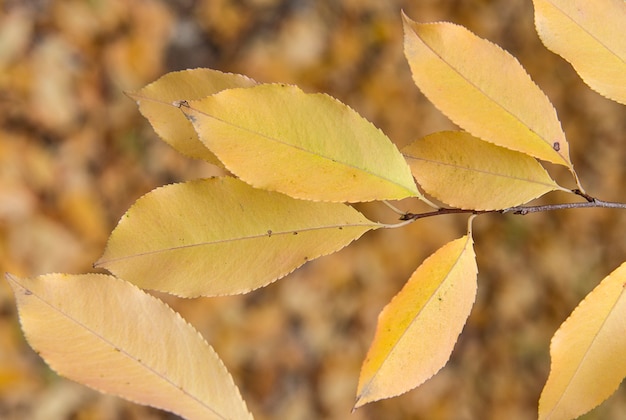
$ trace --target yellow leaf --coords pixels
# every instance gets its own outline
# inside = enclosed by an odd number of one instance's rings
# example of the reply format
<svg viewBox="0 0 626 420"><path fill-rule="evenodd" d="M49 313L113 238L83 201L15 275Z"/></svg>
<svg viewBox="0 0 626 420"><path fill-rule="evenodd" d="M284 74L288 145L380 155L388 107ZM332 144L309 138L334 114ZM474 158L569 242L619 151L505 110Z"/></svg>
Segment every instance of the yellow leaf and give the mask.
<svg viewBox="0 0 626 420"><path fill-rule="evenodd" d="M615 391L626 375L626 310L626 263L623 264L603 280L578 306L561 326L552 338L550 349L551 359L551 369L549 377L541 395L539 405L539 419L573 419L596 407Z"/></svg>
<svg viewBox="0 0 626 420"><path fill-rule="evenodd" d="M111 276L98 274L76 275L52 274L24 280L7 274L7 279L14 290L23 331L33 349L58 373L102 392L113 394L141 404L149 405L176 413L188 419L252 419L230 375L214 351L193 327L161 301L126 282Z"/></svg>
<svg viewBox="0 0 626 420"><path fill-rule="evenodd" d="M626 2L622 0L534 0L535 12L535 24L539 35L546 47L570 62L585 83L602 95L626 105L626 37L624 33L626 26Z"/></svg>
<svg viewBox="0 0 626 420"><path fill-rule="evenodd" d="M482 210L504 209L525 203L550 191L559 189L567 191L556 184L537 160L525 154L500 147L483 141L464 132L456 131L448 131L431 134L408 145L401 150L407 159L415 178L425 191L447 204L459 208Z"/></svg>
<svg viewBox="0 0 626 420"><path fill-rule="evenodd" d="M383 226L370 221L350 206L339 203L312 202L294 199L279 193L256 189L235 178L226 177L195 181L158 188L138 200L122 218L110 237L104 254L96 264L143 288L163 291L187 297L243 293L265 285L288 274L309 260L337 251L368 231Z"/></svg>
<svg viewBox="0 0 626 420"><path fill-rule="evenodd" d="M240 75L223 73L215 70L199 68L197 69L180 71L168 73L154 82L135 92L127 93L130 97L136 100L142 115L147 118L157 134L165 141L181 153L187 156L205 160L212 164L221 165L219 161L198 138L194 128L173 103L179 100L190 100L199 99L216 93L225 89L254 86L255 82L247 77Z"/></svg>
<svg viewBox="0 0 626 420"><path fill-rule="evenodd" d="M353 110L331 97L323 94L308 94L293 86L277 85L261 85L248 89L231 89L181 107L183 111L193 123L200 138L230 171L249 184L259 188L280 192L296 198L325 201L350 202L396 199L419 195L409 168L394 144L378 129Z"/></svg>
<svg viewBox="0 0 626 420"><path fill-rule="evenodd" d="M399 395L420 385L440 370L447 362L471 310L476 294L477 269L471 236L469 234L445 245L423 262L403 288L380 313L375 336L361 370L358 387L355 408L370 402Z"/></svg>
<svg viewBox="0 0 626 420"><path fill-rule="evenodd" d="M455 123L475 136L497 145L533 156L540 159L571 168L567 142L554 108L546 96L531 79L516 59L496 45L477 36L461 26L446 22L423 24L417 23L404 16L405 39L404 43L405 53L411 69L414 81L428 99Z"/></svg>

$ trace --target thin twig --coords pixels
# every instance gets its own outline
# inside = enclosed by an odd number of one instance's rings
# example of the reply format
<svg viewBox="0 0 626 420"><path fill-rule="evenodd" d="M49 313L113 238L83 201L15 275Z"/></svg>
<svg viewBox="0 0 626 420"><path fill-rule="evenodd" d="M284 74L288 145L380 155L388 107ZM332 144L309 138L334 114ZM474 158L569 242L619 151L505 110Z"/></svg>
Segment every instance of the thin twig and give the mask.
<svg viewBox="0 0 626 420"><path fill-rule="evenodd" d="M592 197L576 189L575 193L585 198L586 202L556 204L533 206L518 206L500 210L478 210L451 208L443 208L436 211L421 213L407 213L401 216L399 220L407 221L448 214L472 214L476 215L492 213L525 215L531 213L568 209L583 208L605 208L626 209L626 203L606 202Z"/></svg>
<svg viewBox="0 0 626 420"><path fill-rule="evenodd" d="M592 202L597 200L593 197L592 197L580 189L575 189L571 191L573 192L573 193L580 196L584 198L589 202Z"/></svg>

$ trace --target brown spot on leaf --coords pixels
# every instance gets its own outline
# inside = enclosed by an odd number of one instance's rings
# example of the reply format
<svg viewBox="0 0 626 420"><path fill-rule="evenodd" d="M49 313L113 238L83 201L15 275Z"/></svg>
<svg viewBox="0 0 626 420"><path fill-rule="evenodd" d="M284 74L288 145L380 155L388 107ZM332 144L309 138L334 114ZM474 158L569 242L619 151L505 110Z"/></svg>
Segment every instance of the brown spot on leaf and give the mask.
<svg viewBox="0 0 626 420"><path fill-rule="evenodd" d="M178 108L182 107L186 107L189 108L189 105L187 101L185 100L179 100L172 102L172 105Z"/></svg>

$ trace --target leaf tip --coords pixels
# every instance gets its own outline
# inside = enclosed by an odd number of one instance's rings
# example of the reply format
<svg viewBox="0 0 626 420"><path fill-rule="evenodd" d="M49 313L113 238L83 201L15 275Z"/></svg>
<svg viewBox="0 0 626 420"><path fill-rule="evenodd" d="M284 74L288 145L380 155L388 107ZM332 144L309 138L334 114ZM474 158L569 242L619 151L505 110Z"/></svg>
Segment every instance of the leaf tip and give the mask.
<svg viewBox="0 0 626 420"><path fill-rule="evenodd" d="M401 10L401 14L402 24L405 34L408 30L408 28L412 23L416 23L403 11L405 10Z"/></svg>
<svg viewBox="0 0 626 420"><path fill-rule="evenodd" d="M5 272L5 278L6 280L12 288L14 288L18 281L18 278L12 274L8 272Z"/></svg>
<svg viewBox="0 0 626 420"><path fill-rule="evenodd" d="M97 260L92 264L92 267L95 269L105 269L106 265L108 262L105 258L105 257L107 253L105 250L105 253Z"/></svg>
<svg viewBox="0 0 626 420"><path fill-rule="evenodd" d="M18 298L18 294L28 295L32 294L31 291L26 288L24 284L25 280L9 272L5 272L5 278L12 290L16 298Z"/></svg>
<svg viewBox="0 0 626 420"><path fill-rule="evenodd" d="M11 284L18 284L20 280L20 277L8 272L5 272L5 279Z"/></svg>
<svg viewBox="0 0 626 420"><path fill-rule="evenodd" d="M130 98L136 100L138 96L139 91L123 91L124 94Z"/></svg>
<svg viewBox="0 0 626 420"><path fill-rule="evenodd" d="M365 405L369 401L364 401L362 392L357 396L357 397L353 406L352 411L351 409L351 414L353 413L358 409Z"/></svg>

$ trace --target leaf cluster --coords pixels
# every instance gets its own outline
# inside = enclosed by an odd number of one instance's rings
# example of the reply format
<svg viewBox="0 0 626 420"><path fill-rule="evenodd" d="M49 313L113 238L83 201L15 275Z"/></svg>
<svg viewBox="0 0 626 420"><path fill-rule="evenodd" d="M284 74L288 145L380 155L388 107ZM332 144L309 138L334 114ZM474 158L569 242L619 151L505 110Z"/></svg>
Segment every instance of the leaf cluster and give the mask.
<svg viewBox="0 0 626 420"><path fill-rule="evenodd" d="M156 290L184 297L211 296L246 293L285 276L312 259L338 251L371 230L400 227L424 217L450 213L469 213L467 234L440 247L417 268L401 290L380 313L376 333L361 369L355 407L407 392L429 379L447 363L476 298L477 270L471 224L478 215L497 212L525 213L560 208L523 206L535 198L556 190L582 198L578 207L626 207L597 200L585 191L570 159L569 146L553 105L513 56L461 26L449 23L418 23L403 15L405 54L416 85L435 106L463 130L433 133L399 150L387 136L352 109L326 94L309 94L294 86L258 83L242 75L199 69L170 73L130 95L161 138L183 154L223 167L233 175L161 186L140 198L121 218L96 266L107 269L112 275L91 274L76 276L53 274L26 280L6 275L16 295L23 330L32 347L60 374L97 389L193 418L248 418L252 417L219 357L197 332L163 302L140 289ZM551 344L552 368L539 402L539 418L574 418L592 409L613 393L626 374L621 355L625 351L626 263L609 275L586 297L554 335ZM569 61L590 87L610 99L626 105L626 40L614 35L626 20L626 4L619 0L602 0L602 9L583 1L534 0L537 32L547 47ZM350 203L397 200L414 197L434 209L429 213L400 213L400 222L392 225L371 221ZM541 162L563 166L571 173L573 189L559 185ZM92 307L107 308L107 318ZM163 342L156 349L151 345L156 337Z"/></svg>

